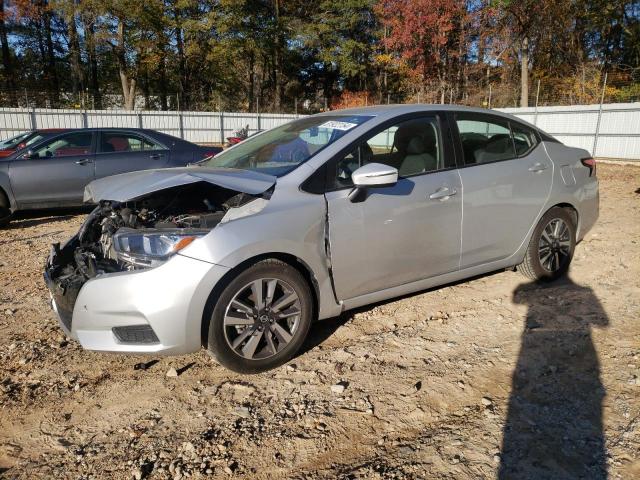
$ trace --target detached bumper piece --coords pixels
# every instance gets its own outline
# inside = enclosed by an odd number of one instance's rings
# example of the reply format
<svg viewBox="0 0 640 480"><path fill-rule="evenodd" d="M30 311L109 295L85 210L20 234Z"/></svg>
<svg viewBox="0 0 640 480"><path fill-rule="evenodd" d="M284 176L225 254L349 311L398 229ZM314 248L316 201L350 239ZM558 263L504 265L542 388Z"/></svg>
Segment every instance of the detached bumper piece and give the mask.
<svg viewBox="0 0 640 480"><path fill-rule="evenodd" d="M59 244L54 244L45 265L44 275L44 279L51 296L51 304L59 319L61 326L67 335L71 336L72 319L74 306L79 292L84 282L84 280L73 274L73 271L66 271L64 264L68 262L68 259L63 259ZM76 237L73 237L69 243L76 243Z"/></svg>
<svg viewBox="0 0 640 480"><path fill-rule="evenodd" d="M161 343L150 325L146 325L131 325L133 326L113 327L112 330L113 334L120 343L125 344L151 345Z"/></svg>

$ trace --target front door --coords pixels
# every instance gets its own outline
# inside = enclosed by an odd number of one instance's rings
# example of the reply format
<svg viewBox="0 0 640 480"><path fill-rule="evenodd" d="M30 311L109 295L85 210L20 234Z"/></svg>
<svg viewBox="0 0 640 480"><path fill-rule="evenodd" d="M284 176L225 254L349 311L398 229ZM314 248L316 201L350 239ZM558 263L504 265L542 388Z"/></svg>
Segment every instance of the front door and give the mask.
<svg viewBox="0 0 640 480"><path fill-rule="evenodd" d="M40 206L71 205L80 205L83 201L84 187L94 179L94 168L93 133L89 131L80 131L59 136L49 140L11 161L9 167L9 174L14 195L20 208L32 208Z"/></svg>
<svg viewBox="0 0 640 480"><path fill-rule="evenodd" d="M329 241L332 268L337 294L340 300L344 300L456 270L459 266L462 205L461 200L461 185L449 145L445 149L438 116L421 116L386 127L364 140L349 154L330 164L326 197L328 207ZM348 197L352 187L350 173L365 163L385 163L398 169L400 178L396 185L377 189L370 189L365 200L353 203Z"/></svg>

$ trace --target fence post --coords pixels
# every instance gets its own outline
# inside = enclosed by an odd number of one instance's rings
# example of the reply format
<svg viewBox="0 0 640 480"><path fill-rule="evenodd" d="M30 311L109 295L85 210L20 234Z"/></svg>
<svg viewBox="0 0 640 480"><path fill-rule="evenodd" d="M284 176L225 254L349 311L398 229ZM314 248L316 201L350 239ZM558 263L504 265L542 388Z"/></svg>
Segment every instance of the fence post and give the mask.
<svg viewBox="0 0 640 480"><path fill-rule="evenodd" d="M179 127L180 137L182 139L184 139L184 133L183 116L182 112L178 112Z"/></svg>
<svg viewBox="0 0 640 480"><path fill-rule="evenodd" d="M259 101L260 99L258 96L256 99L256 105L257 125L257 130L260 131L261 129L261 122L260 109L260 105Z"/></svg>
<svg viewBox="0 0 640 480"><path fill-rule="evenodd" d="M224 145L224 139L225 141L224 134L224 112L220 111L219 114L219 120L220 140L220 144Z"/></svg>
<svg viewBox="0 0 640 480"><path fill-rule="evenodd" d="M138 126L141 130L143 127L143 115L141 111L138 114Z"/></svg>
<svg viewBox="0 0 640 480"><path fill-rule="evenodd" d="M35 111L35 107L32 107L30 114L30 116L31 130L35 130L37 127L36 116Z"/></svg>
<svg viewBox="0 0 640 480"><path fill-rule="evenodd" d="M85 110L81 112L82 122L83 128L88 128L88 115L86 109Z"/></svg>
<svg viewBox="0 0 640 480"><path fill-rule="evenodd" d="M539 95L540 87L540 79L538 79L537 83L537 87L535 105L534 123L537 127L538 108Z"/></svg>
<svg viewBox="0 0 640 480"><path fill-rule="evenodd" d="M595 157L597 156L596 153L599 134L603 105L606 87L607 81L607 73L605 73L604 81L602 90L597 119L596 128L594 136L594 141L592 151L592 156Z"/></svg>

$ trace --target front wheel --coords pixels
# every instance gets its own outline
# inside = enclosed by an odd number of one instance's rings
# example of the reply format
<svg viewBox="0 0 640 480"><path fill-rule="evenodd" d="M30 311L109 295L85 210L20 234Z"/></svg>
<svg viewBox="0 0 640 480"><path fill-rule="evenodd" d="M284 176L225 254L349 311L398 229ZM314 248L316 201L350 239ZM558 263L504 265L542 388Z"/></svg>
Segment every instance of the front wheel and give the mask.
<svg viewBox="0 0 640 480"><path fill-rule="evenodd" d="M564 208L554 207L543 215L534 231L523 262L518 266L518 270L527 277L534 280L551 281L556 279L563 275L568 269L573 256L576 242L576 227L572 217Z"/></svg>
<svg viewBox="0 0 640 480"><path fill-rule="evenodd" d="M283 262L271 259L259 262L239 274L226 286L216 301L210 321L208 337L208 349L221 364L234 371L241 373L257 373L280 366L293 357L304 341L310 326L313 313L311 292L305 279L296 269Z"/></svg>

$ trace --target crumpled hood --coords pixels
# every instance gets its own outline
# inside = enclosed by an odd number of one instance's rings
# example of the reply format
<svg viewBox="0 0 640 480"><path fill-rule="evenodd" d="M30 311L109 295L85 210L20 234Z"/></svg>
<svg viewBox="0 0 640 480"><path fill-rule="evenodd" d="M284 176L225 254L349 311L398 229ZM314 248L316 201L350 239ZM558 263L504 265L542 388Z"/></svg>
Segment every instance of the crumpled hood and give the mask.
<svg viewBox="0 0 640 480"><path fill-rule="evenodd" d="M207 182L231 190L252 195L262 194L276 183L276 177L252 171L233 169L217 169L193 166L185 167L145 170L120 174L99 179L92 182L85 187L84 198L85 202L97 203L101 200L111 200L121 202L136 200L148 194L178 186L201 182Z"/></svg>

